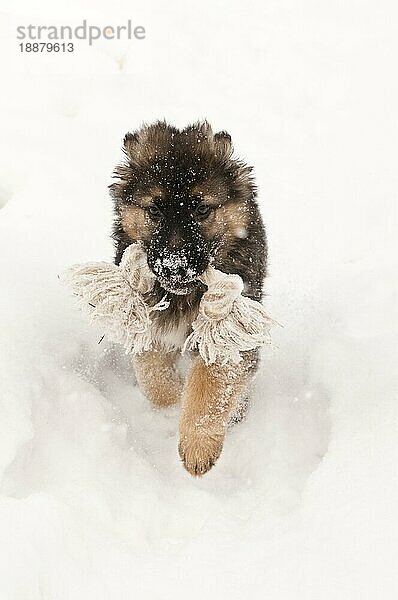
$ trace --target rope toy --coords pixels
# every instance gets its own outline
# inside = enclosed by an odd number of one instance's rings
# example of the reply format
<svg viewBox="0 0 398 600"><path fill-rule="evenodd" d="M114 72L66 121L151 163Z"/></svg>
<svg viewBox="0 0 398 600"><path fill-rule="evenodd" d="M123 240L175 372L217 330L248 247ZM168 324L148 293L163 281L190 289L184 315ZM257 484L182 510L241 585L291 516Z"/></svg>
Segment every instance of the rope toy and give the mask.
<svg viewBox="0 0 398 600"><path fill-rule="evenodd" d="M90 321L101 326L110 340L123 345L127 354L136 354L151 348L152 342L150 330L151 324L150 313L156 310L165 310L169 304L164 298L153 307L149 307L144 300L143 295L152 290L155 281L155 277L148 267L145 253L140 244L132 244L125 250L119 267L111 263L99 262L93 262L71 266L63 275L62 280L70 288L77 298L78 304L84 313L88 315Z"/></svg>
<svg viewBox="0 0 398 600"><path fill-rule="evenodd" d="M100 325L110 340L123 345L127 354L138 354L152 347L151 327L152 323L151 315L155 311L167 310L169 303L165 297L152 307L146 303L144 295L152 290L156 279L147 264L145 251L139 242L129 246L125 251L119 266L103 262L97 262L74 265L65 272L62 279L75 295L82 311L88 315L91 321ZM185 341L182 352L197 349L206 364L221 363L237 363L242 360L241 353L265 345L271 345L270 327L276 323L267 313L262 304L242 295L245 286L240 276L235 274L226 274L210 266L198 279L208 287L200 302L198 315L192 324L192 331Z"/></svg>

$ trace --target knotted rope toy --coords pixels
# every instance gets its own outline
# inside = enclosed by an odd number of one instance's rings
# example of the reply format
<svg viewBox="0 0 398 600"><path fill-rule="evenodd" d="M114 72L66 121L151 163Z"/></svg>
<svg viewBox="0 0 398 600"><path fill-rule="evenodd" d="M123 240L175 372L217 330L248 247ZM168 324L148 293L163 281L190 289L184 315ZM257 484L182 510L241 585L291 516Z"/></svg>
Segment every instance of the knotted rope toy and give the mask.
<svg viewBox="0 0 398 600"><path fill-rule="evenodd" d="M75 295L81 308L89 317L91 321L99 324L103 329L110 340L122 344L127 354L138 354L151 348L153 342L151 334L152 319L151 315L155 311L167 310L169 303L165 297L152 307L147 305L144 295L152 290L156 279L148 266L144 249L139 242L129 246L125 251L119 266L103 262L86 263L72 266L64 274L62 279ZM242 295L245 286L240 276L235 274L226 274L210 266L197 278L209 288L203 295L199 307L199 312L192 325L192 331L185 341L182 353L196 348L207 365L218 361L222 364L240 362L242 358L241 353L265 345L271 345L270 328L276 323L267 313L262 304Z"/></svg>
<svg viewBox="0 0 398 600"><path fill-rule="evenodd" d="M93 262L75 265L69 268L62 276L62 280L74 293L83 312L89 316L91 322L101 326L110 340L123 345L127 354L135 354L150 349L152 345L150 312L167 309L169 304L164 298L152 308L148 306L145 301L143 295L152 290L155 279L147 264L146 256L140 244L132 244L124 252L119 266L110 263L100 262Z"/></svg>

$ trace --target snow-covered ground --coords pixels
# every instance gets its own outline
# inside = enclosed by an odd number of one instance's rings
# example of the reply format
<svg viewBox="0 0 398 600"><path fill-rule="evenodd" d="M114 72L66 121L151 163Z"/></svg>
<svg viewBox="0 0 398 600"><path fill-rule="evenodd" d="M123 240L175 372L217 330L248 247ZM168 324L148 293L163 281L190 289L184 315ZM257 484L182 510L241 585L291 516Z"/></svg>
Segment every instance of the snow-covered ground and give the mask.
<svg viewBox="0 0 398 600"><path fill-rule="evenodd" d="M125 0L55 3L15 0L2 9L2 57L0 201L0 600L79 600L196 598L343 599L392 599L397 597L397 474L396 335L396 225L397 157L396 8L393 2L261 0L254 2L149 2L135 6ZM69 295L59 284L56 275L72 262L112 259L109 235L112 216L107 190L112 169L120 157L121 138L126 131L162 116L179 126L206 116L215 128L230 131L238 153L255 167L270 246L270 276L266 285L268 310L285 327L274 332L278 350L265 353L247 421L231 429L220 461L202 480L192 479L180 466L177 454L178 409L156 412L141 396L126 356L107 342L102 342L72 305ZM128 18L147 27L147 39L140 42L98 42L89 49L79 45L74 55L21 55L14 34L16 25L79 22L85 18L96 24L122 24Z"/></svg>

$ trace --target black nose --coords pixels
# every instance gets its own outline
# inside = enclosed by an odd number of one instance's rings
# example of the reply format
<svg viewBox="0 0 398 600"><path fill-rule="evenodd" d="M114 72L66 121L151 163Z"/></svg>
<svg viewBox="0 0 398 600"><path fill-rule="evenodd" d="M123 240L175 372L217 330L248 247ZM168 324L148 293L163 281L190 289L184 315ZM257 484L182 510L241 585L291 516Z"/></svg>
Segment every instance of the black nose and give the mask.
<svg viewBox="0 0 398 600"><path fill-rule="evenodd" d="M187 252L182 251L168 251L166 250L154 261L153 270L156 275L163 279L179 283L186 283L196 279L199 273L193 261L190 261Z"/></svg>
<svg viewBox="0 0 398 600"><path fill-rule="evenodd" d="M176 266L175 268L163 265L161 265L160 269L160 273L163 277L184 280L187 276L187 271L184 267L180 266Z"/></svg>

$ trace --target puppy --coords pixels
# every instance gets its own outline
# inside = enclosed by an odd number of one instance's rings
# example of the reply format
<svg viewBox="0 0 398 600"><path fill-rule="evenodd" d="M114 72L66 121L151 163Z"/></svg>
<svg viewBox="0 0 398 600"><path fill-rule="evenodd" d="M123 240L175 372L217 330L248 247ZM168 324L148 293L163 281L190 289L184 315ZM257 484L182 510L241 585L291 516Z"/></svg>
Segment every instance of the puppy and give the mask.
<svg viewBox="0 0 398 600"><path fill-rule="evenodd" d="M175 361L196 317L200 300L206 288L196 279L210 263L223 272L240 274L244 282L246 295L254 300L261 300L263 283L266 273L267 248L264 227L256 200L256 190L251 174L252 169L233 156L231 137L224 131L214 134L208 122L197 123L180 130L163 122L156 122L124 137L125 162L115 169L115 181L110 187L115 209L114 238L116 245L115 263L119 264L126 246L140 240L146 249L149 267L157 278L155 287L147 301L152 305L167 294L170 307L154 316L156 348L133 358L137 379L143 392L156 407L166 407L182 400L179 452L185 468L193 475L201 476L212 467L221 453L227 427L246 396L248 384L258 365L258 352L242 352L242 362L234 366L206 365L199 355L194 358L185 382L181 381L175 366Z"/></svg>

